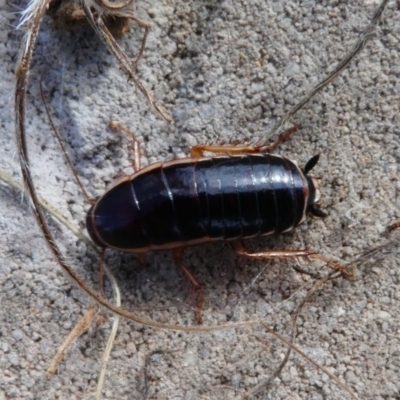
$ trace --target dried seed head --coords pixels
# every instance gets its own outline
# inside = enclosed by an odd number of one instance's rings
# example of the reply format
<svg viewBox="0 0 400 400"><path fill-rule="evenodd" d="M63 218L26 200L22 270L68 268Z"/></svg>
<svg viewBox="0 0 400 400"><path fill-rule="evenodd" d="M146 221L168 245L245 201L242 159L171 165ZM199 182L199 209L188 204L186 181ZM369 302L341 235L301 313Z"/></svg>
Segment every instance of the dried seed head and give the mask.
<svg viewBox="0 0 400 400"><path fill-rule="evenodd" d="M55 28L61 30L71 31L83 28L91 28L84 11L79 3L74 0L51 0L47 13L53 19ZM122 11L132 10L133 1L131 0L120 2L104 1L98 0L100 1L90 1L90 7L103 15L103 19L106 26L114 37L119 38L123 36L129 29L132 23L132 19L121 15Z"/></svg>

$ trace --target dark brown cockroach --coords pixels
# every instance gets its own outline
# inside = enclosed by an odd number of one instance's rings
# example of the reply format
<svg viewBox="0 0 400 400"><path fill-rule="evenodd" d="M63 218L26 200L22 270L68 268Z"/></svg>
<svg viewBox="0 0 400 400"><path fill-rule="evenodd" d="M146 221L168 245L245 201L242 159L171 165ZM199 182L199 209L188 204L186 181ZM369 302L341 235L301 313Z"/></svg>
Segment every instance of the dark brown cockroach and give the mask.
<svg viewBox="0 0 400 400"><path fill-rule="evenodd" d="M308 174L318 161L319 155L313 156L302 170L295 162L281 156L265 153L292 134L297 128L292 128L283 134L277 142L268 146L254 147L250 146L228 147L200 145L191 149L191 157L156 163L140 169L140 151L136 141L135 174L122 179L97 200L87 213L86 226L92 240L101 247L132 253L142 253L161 250L173 250L175 262L199 294L198 320L201 321L201 308L204 301L200 285L182 261L182 248L212 241L228 241L240 256L262 259L308 257L322 260L345 275L349 275L343 267L308 250L248 252L240 240L260 236L278 234L290 231L303 222L308 212L320 217L327 216L319 207L320 194L317 180ZM226 154L212 157L204 157L204 151Z"/></svg>
<svg viewBox="0 0 400 400"><path fill-rule="evenodd" d="M120 181L105 193L88 212L86 223L87 229L93 241L100 246L128 252L140 253L156 250L169 250L211 241L222 240L226 241L239 240L264 235L278 234L290 231L304 221L308 211L321 217L322 213L317 206L320 196L316 180L308 175L309 170L316 164L319 155L312 158L303 170L293 161L276 155L268 154L251 154L213 157L176 159L168 162L153 164Z"/></svg>

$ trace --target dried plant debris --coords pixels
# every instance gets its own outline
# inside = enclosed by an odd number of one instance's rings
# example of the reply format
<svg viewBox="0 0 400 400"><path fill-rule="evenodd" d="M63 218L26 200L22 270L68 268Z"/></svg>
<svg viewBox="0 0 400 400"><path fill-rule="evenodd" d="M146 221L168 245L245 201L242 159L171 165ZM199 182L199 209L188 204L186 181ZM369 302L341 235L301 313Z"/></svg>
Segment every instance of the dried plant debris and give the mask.
<svg viewBox="0 0 400 400"><path fill-rule="evenodd" d="M57 29L70 31L83 28L89 28L90 24L80 3L75 0L54 0L50 2L47 14L53 19L55 28ZM122 38L132 25L132 18L121 16L115 16L107 14L103 17L105 26L115 38ZM126 6L133 11L133 2L131 2Z"/></svg>
<svg viewBox="0 0 400 400"><path fill-rule="evenodd" d="M26 34L23 41L18 62L16 68L17 83L16 90L16 121L19 115L24 116L25 100L30 66L34 49L41 22L46 12L50 13L58 28L72 30L82 26L90 25L110 52L114 55L121 69L126 75L129 81L134 83L137 88L144 94L153 110L163 119L167 122L172 123L173 119L165 108L155 98L153 94L136 75L135 70L144 50L150 26L148 23L137 17L132 9L133 5L133 0L117 3L109 2L105 0L76 2L67 0L59 2L47 0L32 0L22 14L21 21L18 27L26 27ZM135 60L131 61L114 38L122 35L128 30L131 19L145 30L141 45Z"/></svg>

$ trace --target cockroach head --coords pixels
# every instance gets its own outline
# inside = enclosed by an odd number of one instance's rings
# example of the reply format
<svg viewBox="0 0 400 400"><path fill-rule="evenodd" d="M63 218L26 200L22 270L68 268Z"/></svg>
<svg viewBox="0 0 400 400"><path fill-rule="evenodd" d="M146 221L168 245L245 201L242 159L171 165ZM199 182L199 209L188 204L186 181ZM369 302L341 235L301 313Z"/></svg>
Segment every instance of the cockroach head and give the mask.
<svg viewBox="0 0 400 400"><path fill-rule="evenodd" d="M319 207L320 198L321 196L318 183L318 178L308 175L309 171L314 168L320 158L320 154L317 154L309 160L304 168L304 172L306 176L308 182L309 194L307 206L307 211L315 216L320 217L326 217L328 214L321 210Z"/></svg>

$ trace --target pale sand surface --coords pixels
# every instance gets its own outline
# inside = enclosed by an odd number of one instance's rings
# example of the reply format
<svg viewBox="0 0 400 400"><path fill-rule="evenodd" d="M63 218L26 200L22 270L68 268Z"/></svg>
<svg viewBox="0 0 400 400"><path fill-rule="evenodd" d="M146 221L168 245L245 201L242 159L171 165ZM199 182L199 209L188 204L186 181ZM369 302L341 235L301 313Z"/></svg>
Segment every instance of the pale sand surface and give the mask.
<svg viewBox="0 0 400 400"><path fill-rule="evenodd" d="M54 31L48 18L44 20L35 54L28 94L27 125L32 171L39 193L74 223L83 227L87 203L76 185L51 132L39 91L39 81L42 77L49 105L85 186L93 196L101 194L118 176L131 171L126 137L109 131L107 123L115 119L133 130L144 146L143 164L185 156L194 144L257 140L344 55L368 23L378 1L331 2L297 1L187 2L186 1L137 1L138 14L153 26L137 73L174 115L175 125L170 127L154 115L141 94L132 88L95 35L90 32L67 33ZM322 153L314 174L321 176L322 204L330 216L324 220L312 218L292 233L252 243L260 248L303 248L307 246L335 260L349 261L369 248L385 242L385 227L400 217L398 162L400 158L400 12L396 2L391 1L375 37L346 71L289 122L303 128L276 152L304 164L313 154ZM44 375L56 350L91 302L66 279L47 248L26 203L17 192L0 183L0 399L93 399L101 357L111 325L111 316L104 312L90 331L76 342L53 378ZM245 392L275 371L285 352L285 347L260 327L224 331L212 334L188 334L157 330L121 321L105 380L104 399L144 399L144 369L146 357L159 350L148 359L148 399L240 399ZM298 326L297 345L348 385L362 399L395 399L400 397L400 270L395 249L383 258L358 269L356 281L340 279L326 284L304 308ZM295 263L238 261L228 246L216 243L185 250L185 260L202 283L205 293L204 324L260 318L288 338L293 313L304 297L307 278L289 267ZM138 257L110 252L108 260L121 286L124 305L144 316L169 323L194 324L194 298L168 253L148 254L144 269L137 269ZM6 4L1 0L0 61L0 168L19 178L13 123L13 74L21 38L15 14L25 3ZM298 355L294 355L267 394L257 395L261 399L346 399L350 396ZM52 222L54 234L71 264L90 282L97 286L98 258L68 231ZM142 31L133 28L121 42L130 54L136 53ZM314 262L304 268L321 268Z"/></svg>

